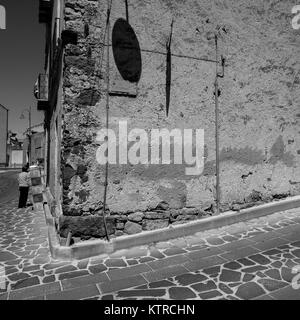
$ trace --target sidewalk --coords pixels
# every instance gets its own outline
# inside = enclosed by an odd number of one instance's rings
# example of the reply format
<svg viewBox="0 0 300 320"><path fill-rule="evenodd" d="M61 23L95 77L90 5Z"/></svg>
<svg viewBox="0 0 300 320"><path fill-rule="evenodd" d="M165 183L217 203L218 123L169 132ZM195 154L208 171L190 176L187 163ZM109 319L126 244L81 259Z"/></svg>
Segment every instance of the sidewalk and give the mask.
<svg viewBox="0 0 300 320"><path fill-rule="evenodd" d="M50 257L47 238L47 229L43 213L25 209L16 209L16 202L0 206L0 263L6 271L2 283L0 271L0 300L15 299L127 299L187 299L191 300L208 299L300 299L300 291L292 288L291 283L296 274L292 272L293 267L300 265L300 208L237 224L183 238L117 252L109 256L101 256L80 261L67 262L54 260Z"/></svg>

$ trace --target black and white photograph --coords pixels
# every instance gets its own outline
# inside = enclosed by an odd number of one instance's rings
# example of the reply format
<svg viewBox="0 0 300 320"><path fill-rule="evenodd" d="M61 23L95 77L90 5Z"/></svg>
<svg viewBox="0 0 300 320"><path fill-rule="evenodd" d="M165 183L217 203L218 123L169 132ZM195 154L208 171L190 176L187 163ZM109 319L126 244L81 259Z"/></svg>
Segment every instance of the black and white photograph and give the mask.
<svg viewBox="0 0 300 320"><path fill-rule="evenodd" d="M0 0L0 307L8 300L97 300L99 317L143 318L150 316L184 316L201 318L203 300L300 300L300 0Z"/></svg>

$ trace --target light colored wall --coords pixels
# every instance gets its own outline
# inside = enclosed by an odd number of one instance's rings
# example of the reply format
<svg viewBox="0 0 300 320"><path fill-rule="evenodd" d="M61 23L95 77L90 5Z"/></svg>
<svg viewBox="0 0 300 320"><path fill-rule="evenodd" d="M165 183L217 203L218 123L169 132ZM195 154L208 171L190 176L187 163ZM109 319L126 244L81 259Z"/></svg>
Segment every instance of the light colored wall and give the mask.
<svg viewBox="0 0 300 320"><path fill-rule="evenodd" d="M291 26L293 1L248 1L244 0L212 1L205 0L199 1L164 0L144 1L129 1L129 20L136 33L142 48L165 52L165 45L169 35L171 21L174 17L173 43L172 48L173 53L210 58L215 58L214 42L206 40L206 34L219 26L226 27L219 41L219 50L226 58L225 78L220 80L220 177L222 210L228 210L236 203L258 201L257 197L264 201L280 195L294 195L300 193L300 157L299 130L300 76L299 72L300 36ZM110 210L119 213L142 211L155 207L162 201L167 202L171 208L181 208L194 207L208 210L215 205L215 137L214 86L215 64L173 57L170 115L166 118L165 105L165 84L166 56L142 52L143 68L137 98L115 97L110 98L110 119L113 128L112 120L127 119L130 129L135 128L201 128L205 130L205 165L203 173L198 177L184 175L184 166L153 166L137 165L109 166L108 205ZM63 141L65 162L63 168L66 179L64 189L66 212L87 212L103 199L104 167L97 164L96 159L97 144L95 140L97 130L105 128L105 81L105 69L102 69L102 79L93 77L94 68L103 53L103 47L98 43L103 42L107 7L106 1L66 1L65 21L67 27L79 32L79 45L67 47L65 57L66 67L64 77L64 129L67 133ZM111 16L111 26L120 17L125 17L124 1L113 1ZM85 24L89 24L89 36L84 35ZM113 58L111 54L111 74L115 73Z"/></svg>
<svg viewBox="0 0 300 320"><path fill-rule="evenodd" d="M23 161L23 151L21 150L12 150L11 152L10 167L22 167Z"/></svg>

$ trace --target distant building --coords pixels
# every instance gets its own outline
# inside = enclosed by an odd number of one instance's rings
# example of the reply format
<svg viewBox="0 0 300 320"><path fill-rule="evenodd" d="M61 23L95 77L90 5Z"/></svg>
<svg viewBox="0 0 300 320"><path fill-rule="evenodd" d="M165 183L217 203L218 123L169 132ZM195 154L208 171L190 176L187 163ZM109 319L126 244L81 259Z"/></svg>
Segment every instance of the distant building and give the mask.
<svg viewBox="0 0 300 320"><path fill-rule="evenodd" d="M10 168L18 168L22 167L23 161L23 151L22 144L23 146L23 141L18 139L16 134L9 130L8 132L7 147L7 163Z"/></svg>
<svg viewBox="0 0 300 320"><path fill-rule="evenodd" d="M0 166L7 166L8 162L7 151L8 128L8 109L4 107L4 106L0 104Z"/></svg>
<svg viewBox="0 0 300 320"><path fill-rule="evenodd" d="M31 136L27 135L23 142L22 161L24 166L27 163L29 163L29 151L31 154L31 163L36 161L39 160L40 162L44 162L44 158L45 150L44 146L45 144L44 132L35 132L33 130Z"/></svg>

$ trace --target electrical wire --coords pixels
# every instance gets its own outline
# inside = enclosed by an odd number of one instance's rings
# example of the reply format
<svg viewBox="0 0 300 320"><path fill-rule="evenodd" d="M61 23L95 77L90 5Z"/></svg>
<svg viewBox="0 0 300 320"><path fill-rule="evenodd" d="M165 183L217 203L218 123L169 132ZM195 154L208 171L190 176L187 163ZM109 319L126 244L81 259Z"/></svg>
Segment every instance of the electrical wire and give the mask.
<svg viewBox="0 0 300 320"><path fill-rule="evenodd" d="M171 56L179 58L191 59L192 60L202 61L215 63L219 63L221 62L212 59L204 58L193 56L178 54L176 54L172 53ZM155 54L162 55L166 56L167 54L166 52L156 51L158 50L146 49L142 49L136 48L129 46L117 46L115 47L126 49L134 50L139 50L142 52ZM106 46L107 46L107 44L100 42L101 45ZM113 46L111 45L109 45L109 46Z"/></svg>

